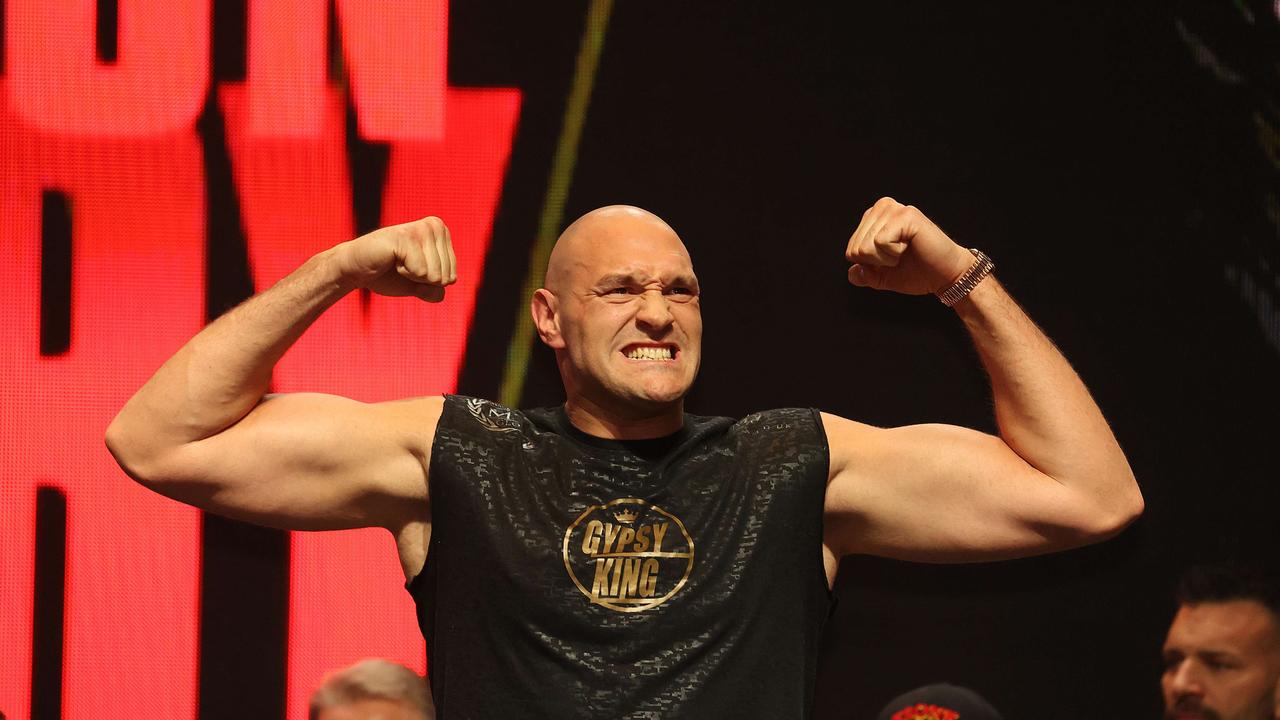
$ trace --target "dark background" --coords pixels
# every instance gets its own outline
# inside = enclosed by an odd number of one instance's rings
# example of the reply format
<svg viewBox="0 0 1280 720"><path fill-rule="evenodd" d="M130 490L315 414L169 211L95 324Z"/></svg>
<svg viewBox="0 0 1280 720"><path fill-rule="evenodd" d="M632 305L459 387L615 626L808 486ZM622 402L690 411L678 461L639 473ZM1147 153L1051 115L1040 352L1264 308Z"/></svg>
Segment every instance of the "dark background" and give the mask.
<svg viewBox="0 0 1280 720"><path fill-rule="evenodd" d="M845 280L844 245L862 211L883 194L917 205L962 244L981 247L996 260L998 277L1070 358L1110 420L1145 490L1147 514L1120 537L1104 545L1043 558L987 565L923 566L854 556L843 563L818 686L817 718L870 718L887 699L917 685L944 680L973 686L1014 719L1159 717L1159 646L1172 611L1171 590L1179 569L1192 562L1233 560L1275 565L1279 537L1275 415L1280 399L1276 207L1275 120L1277 23L1266 3L896 3L658 2L620 0L614 4L566 210L566 220L605 203L645 206L673 223L690 248L704 289L705 361L689 410L737 416L775 406L811 406L881 426L945 421L994 431L986 380L957 318L935 301L851 288ZM497 396L557 138L588 3L468 2L450 8L450 81L454 86L518 86L525 99L459 388L466 395ZM201 717L279 717L282 711L287 548L283 534L208 516L202 606ZM219 113L211 102L201 121L210 180L209 315L214 316L252 292ZM214 80L243 79L245 2L215 1ZM376 224L385 149L349 138L356 206L362 230ZM550 353L534 353L522 404L543 406L562 400Z"/></svg>

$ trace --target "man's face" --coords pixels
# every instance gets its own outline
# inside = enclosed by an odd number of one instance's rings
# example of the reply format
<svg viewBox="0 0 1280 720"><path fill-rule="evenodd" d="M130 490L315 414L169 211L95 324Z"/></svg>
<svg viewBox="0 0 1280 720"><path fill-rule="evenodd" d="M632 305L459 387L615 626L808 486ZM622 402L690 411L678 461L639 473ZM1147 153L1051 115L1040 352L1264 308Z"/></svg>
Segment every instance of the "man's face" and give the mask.
<svg viewBox="0 0 1280 720"><path fill-rule="evenodd" d="M692 384L700 364L701 322L698 285L688 253L675 233L655 218L622 214L600 220L585 228L570 251L561 287L555 288L560 322L562 366L567 392L613 409L642 414L681 400Z"/></svg>
<svg viewBox="0 0 1280 720"><path fill-rule="evenodd" d="M1180 608L1169 630L1164 647L1164 672L1162 680L1166 720L1271 720L1274 710L1274 693L1280 674L1280 621L1262 604L1250 599L1185 605Z"/></svg>

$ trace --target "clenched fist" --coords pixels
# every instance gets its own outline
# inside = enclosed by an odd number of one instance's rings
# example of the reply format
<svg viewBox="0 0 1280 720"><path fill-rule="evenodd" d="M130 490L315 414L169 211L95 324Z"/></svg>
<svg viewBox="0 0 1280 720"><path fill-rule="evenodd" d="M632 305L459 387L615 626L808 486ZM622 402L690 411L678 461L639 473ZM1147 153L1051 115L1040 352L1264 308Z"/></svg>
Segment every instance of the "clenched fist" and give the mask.
<svg viewBox="0 0 1280 720"><path fill-rule="evenodd" d="M852 264L848 271L849 282L857 286L917 295L938 292L947 288L974 264L974 255L954 242L914 206L905 205L885 196L866 211L848 243L845 257Z"/></svg>
<svg viewBox="0 0 1280 720"><path fill-rule="evenodd" d="M447 226L437 217L431 216L417 221L381 228L334 248L334 258L341 276L354 288L366 288L378 294L390 296L414 296L430 302L439 302L444 298L445 287L457 281L456 260Z"/></svg>

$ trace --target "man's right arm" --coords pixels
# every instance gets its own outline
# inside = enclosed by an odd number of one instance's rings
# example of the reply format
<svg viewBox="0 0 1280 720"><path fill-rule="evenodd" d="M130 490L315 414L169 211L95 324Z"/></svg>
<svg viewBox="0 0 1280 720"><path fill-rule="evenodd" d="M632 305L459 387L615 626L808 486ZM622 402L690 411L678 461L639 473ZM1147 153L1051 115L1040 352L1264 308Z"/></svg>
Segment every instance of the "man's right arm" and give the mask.
<svg viewBox="0 0 1280 720"><path fill-rule="evenodd" d="M394 531L408 522L427 519L426 475L432 437L444 402L439 397L370 404L330 395L304 393L264 397L276 362L323 311L353 289L439 301L457 273L447 227L435 217L414 222L385 228L319 253L279 283L217 319L187 343L128 401L107 430L106 443L124 471L144 485L174 499L238 519L288 529L337 529L380 525Z"/></svg>

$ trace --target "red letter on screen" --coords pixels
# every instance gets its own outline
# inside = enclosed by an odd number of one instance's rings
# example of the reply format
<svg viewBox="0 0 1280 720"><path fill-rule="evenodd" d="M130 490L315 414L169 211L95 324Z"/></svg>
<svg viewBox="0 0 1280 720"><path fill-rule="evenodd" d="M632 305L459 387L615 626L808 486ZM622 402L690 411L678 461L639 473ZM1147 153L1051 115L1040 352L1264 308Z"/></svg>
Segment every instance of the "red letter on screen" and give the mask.
<svg viewBox="0 0 1280 720"><path fill-rule="evenodd" d="M518 113L519 93L512 90L449 90L446 133L440 142L393 142L382 216L383 224L403 222L430 214L441 216L450 226L458 261L458 283L450 287L445 302L430 305L413 299L373 297L366 312L354 294L328 310L278 364L273 380L277 391L325 391L367 401L442 393L454 390ZM287 716L305 716L308 696L326 672L368 656L389 657L423 671L423 645L391 539L383 530L293 534ZM221 96L257 287L266 288L315 253L352 237L351 194L344 144L343 102L336 92L329 95L321 134L313 141L254 136L244 87L225 87Z"/></svg>
<svg viewBox="0 0 1280 720"><path fill-rule="evenodd" d="M444 137L448 6L447 0L422 0L388 3L377 0L339 0L336 6L345 62L362 137L372 140L440 140ZM323 0L252 0L249 4L247 89L249 130L256 136L315 138L322 132L327 91L327 3Z"/></svg>
<svg viewBox="0 0 1280 720"><path fill-rule="evenodd" d="M8 0L6 7L6 93L9 103L26 122L46 132L91 135L150 135L190 128L203 103L208 85L210 0L118 0L119 61L111 65L95 59L96 0Z"/></svg>
<svg viewBox="0 0 1280 720"><path fill-rule="evenodd" d="M196 713L197 613L200 562L198 512L153 494L124 477L103 446L103 431L114 414L165 358L200 327L203 313L204 199L201 147L190 129L151 138L66 138L33 131L11 113L0 109L0 252L5 257L6 279L0 286L0 405L6 412L0 428L0 456L7 462L0 495L0 707L12 718L30 717L34 506L37 484L55 485L67 496L67 546L62 709L67 718L193 719ZM41 192L56 189L69 196L73 227L71 344L67 353L48 358L40 355Z"/></svg>

